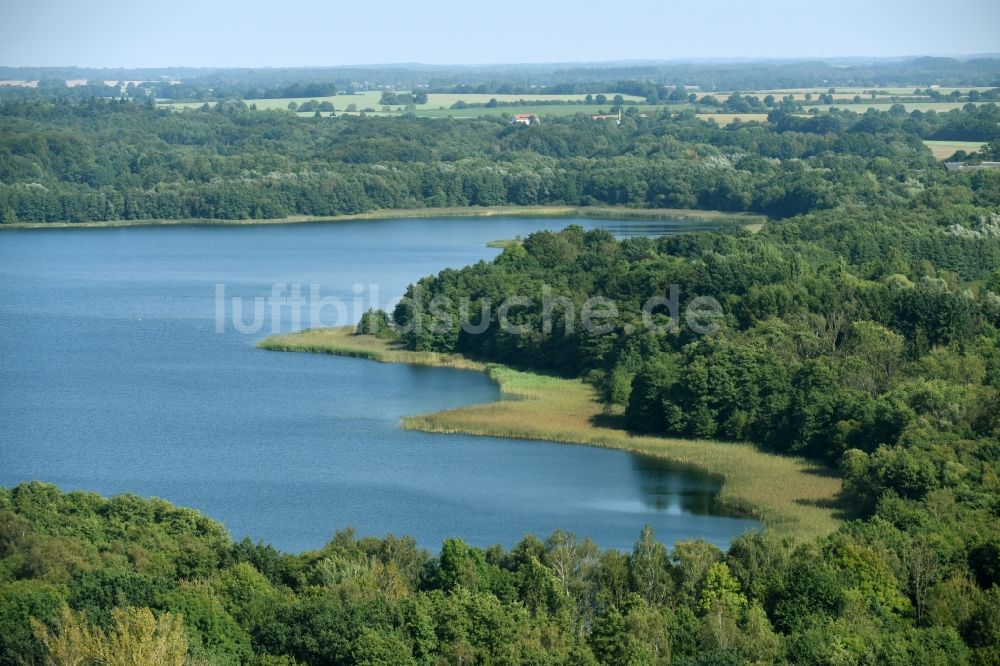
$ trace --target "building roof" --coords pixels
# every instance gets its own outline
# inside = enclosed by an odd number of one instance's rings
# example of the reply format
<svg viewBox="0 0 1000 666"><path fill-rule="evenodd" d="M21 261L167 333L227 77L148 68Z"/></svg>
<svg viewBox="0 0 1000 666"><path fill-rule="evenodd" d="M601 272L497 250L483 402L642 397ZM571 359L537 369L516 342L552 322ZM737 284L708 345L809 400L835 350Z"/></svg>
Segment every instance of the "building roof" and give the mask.
<svg viewBox="0 0 1000 666"><path fill-rule="evenodd" d="M985 161L978 164L970 164L962 162L946 162L944 166L947 170L951 171L988 169L1000 169L1000 162L994 161Z"/></svg>

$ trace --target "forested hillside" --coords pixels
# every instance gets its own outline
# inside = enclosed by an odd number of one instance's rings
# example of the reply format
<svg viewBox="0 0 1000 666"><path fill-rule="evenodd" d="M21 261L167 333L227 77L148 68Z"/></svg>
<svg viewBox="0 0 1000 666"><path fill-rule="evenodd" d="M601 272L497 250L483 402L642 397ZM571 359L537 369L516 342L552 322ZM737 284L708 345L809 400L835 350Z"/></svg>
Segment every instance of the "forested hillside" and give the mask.
<svg viewBox="0 0 1000 666"><path fill-rule="evenodd" d="M655 434L752 442L772 451L809 457L835 465L845 477L844 507L859 518L819 548L844 540L872 556L869 563L892 571L913 608L912 626L944 626L926 614L930 590L964 583L967 595L996 594L1000 496L1000 172L985 170L947 174L930 166L906 141L905 120L871 115L844 127L837 118L779 119L772 130L742 128L729 135L822 141L823 147L797 165L827 189L827 197L794 197L809 213L768 222L758 234L736 229L658 239L636 238L617 241L606 232L570 227L559 233L540 232L507 247L496 260L426 278L411 288L393 316L409 349L451 352L585 379L596 385L626 428ZM841 648L846 663L892 662L861 645L859 635L838 622L879 623L887 617L866 601L859 615L838 610L807 622L811 632L826 632L827 647L807 656L793 651L799 638L792 629L784 656L797 663L832 663ZM646 299L666 295L676 286L681 310L699 296L718 300L723 316L708 336L669 319L664 307L652 319L668 331L653 331L641 315ZM605 332L566 326L596 294L617 305ZM527 333L510 333L495 306L515 295L523 300L505 314ZM1000 653L996 643L972 656L979 663L997 663ZM767 163L767 140L760 140L746 159ZM946 624L963 631L955 605ZM808 129L826 123L830 133L812 135ZM555 317L545 327L546 298ZM776 628L783 622L773 609L768 616Z"/></svg>
<svg viewBox="0 0 1000 666"><path fill-rule="evenodd" d="M0 104L0 220L29 222L209 218L235 219L355 213L387 208L553 204L691 208L757 212L782 217L844 205L903 204L911 199L913 184L946 187L952 182L935 163L921 139L946 139L991 142L1000 139L1000 110L992 103L944 113L897 110L860 114L844 111L804 117L773 110L768 124L734 124L722 129L685 113L627 114L622 126L581 115L525 126L499 119L301 118L285 112L252 110L238 102L179 112L130 102L90 100L79 103L28 102ZM996 155L1000 148L993 142L984 155Z"/></svg>
<svg viewBox="0 0 1000 666"><path fill-rule="evenodd" d="M530 536L510 550L471 548L458 539L447 540L433 559L407 538L357 539L347 530L319 550L291 556L248 540L233 544L219 524L161 501L124 496L108 500L84 493L63 494L52 486L34 483L0 491L0 664L47 663L66 664L127 663L101 660L105 654L139 654L131 663L290 664L657 664L828 663L935 664L996 663L1000 622L1000 587L996 587L996 543L955 542L948 526L958 509L939 495L933 515L898 501L882 517L852 526L823 541L795 546L769 532L739 537L725 554L703 541L679 542L670 551L647 531L638 536L633 552L601 551L592 543L558 531L543 541Z"/></svg>

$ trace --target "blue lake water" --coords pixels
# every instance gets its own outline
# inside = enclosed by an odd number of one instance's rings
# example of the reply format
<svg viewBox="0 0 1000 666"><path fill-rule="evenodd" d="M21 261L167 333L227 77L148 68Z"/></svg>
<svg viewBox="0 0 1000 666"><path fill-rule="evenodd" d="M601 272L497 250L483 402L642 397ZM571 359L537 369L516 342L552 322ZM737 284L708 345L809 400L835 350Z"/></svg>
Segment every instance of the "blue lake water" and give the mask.
<svg viewBox="0 0 1000 666"><path fill-rule="evenodd" d="M253 334L242 334L232 325L231 298L267 299L275 283L317 285L323 298L340 298L348 306L345 321L335 321L335 307L322 309L323 324L346 323L371 303L371 285L377 284L381 305L423 276L497 256L485 243L571 223L609 228L618 235L671 233L684 223L492 218L449 218L241 227L210 226L8 231L0 234L0 486L38 478L71 489L162 497L221 520L237 539L248 536L294 551L322 546L336 530L352 524L363 535L409 534L434 552L445 537L459 536L476 545L513 544L528 532L544 537L558 527L591 537L603 547L630 548L645 523L651 523L662 541L702 537L720 545L759 523L727 515L714 501L719 485L712 477L646 457L582 446L406 431L397 427L401 416L499 399L497 388L481 373L394 365L321 355L273 353L255 349L255 342L272 331L270 318ZM218 285L224 285L226 305L221 334L216 315ZM282 308L279 330L295 325L290 308Z"/></svg>

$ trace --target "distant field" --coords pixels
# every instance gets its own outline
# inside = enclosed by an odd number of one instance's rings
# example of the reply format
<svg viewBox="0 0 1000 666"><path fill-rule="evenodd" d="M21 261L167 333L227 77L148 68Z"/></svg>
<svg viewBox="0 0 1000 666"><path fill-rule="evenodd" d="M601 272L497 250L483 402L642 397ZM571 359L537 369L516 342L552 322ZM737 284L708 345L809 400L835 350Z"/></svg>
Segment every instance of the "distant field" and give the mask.
<svg viewBox="0 0 1000 666"><path fill-rule="evenodd" d="M946 112L955 109L960 109L969 102L900 102L905 108L908 113L917 110L925 112L929 111ZM854 111L863 112L869 108L873 108L879 111L886 111L890 109L894 102L863 101L859 104L837 105L829 106L825 105L806 108L819 108L820 110L837 109L846 109Z"/></svg>
<svg viewBox="0 0 1000 666"><path fill-rule="evenodd" d="M352 95L341 95L321 97L288 98L270 99L256 99L244 100L248 104L255 104L258 109L287 109L289 103L293 101L299 105L312 100L320 102L327 101L333 103L338 112L342 110L349 104L356 104L359 110L367 107L379 109L378 103L381 92L365 92Z"/></svg>
<svg viewBox="0 0 1000 666"><path fill-rule="evenodd" d="M445 109L417 107L416 114L422 116L439 118L443 117L466 118L471 118L489 115L535 114L543 118L548 115L559 116L569 116L579 113L590 115L605 114L610 113L610 104L599 105L574 104L570 105L528 105L508 107L490 108L477 107L465 109ZM642 105L636 105L641 112L658 112L663 107Z"/></svg>
<svg viewBox="0 0 1000 666"><path fill-rule="evenodd" d="M572 101L584 100L586 95L580 94L471 94L464 93L460 94L428 94L428 103L420 107L436 108L440 106L448 107L458 101L463 101L467 103L487 103L494 98L499 102L537 101L541 100ZM640 97L629 95L621 95L627 101L644 101ZM614 98L615 93L603 93L608 99L608 104Z"/></svg>
<svg viewBox="0 0 1000 666"><path fill-rule="evenodd" d="M908 87L833 87L837 94L863 95L875 91L878 96L887 96L912 95L916 89L925 90L928 86L916 85ZM801 88L773 89L758 91L759 94L788 94L792 93L801 94L809 92L815 95L827 93L830 88L814 87ZM983 91L992 89L988 86L970 86L957 88L945 87L935 89L945 96L955 90L965 93L971 90L978 90Z"/></svg>
<svg viewBox="0 0 1000 666"><path fill-rule="evenodd" d="M539 101L545 100L574 101L585 99L586 95L552 94L514 94L508 95L467 93L469 94L429 94L427 103L416 106L418 111L447 109L459 100L471 104L485 104L495 98L498 102ZM299 105L312 100L320 102L327 101L333 103L339 113L352 103L356 104L359 111L365 108L373 108L381 112L383 105L379 104L382 93L377 91L346 95L266 99L248 99L243 101L248 104L255 104L260 110L277 109L287 109L289 103L294 102ZM197 108L202 106L204 102L161 102L161 104L177 108ZM640 102L644 99L631 95L622 95L626 101ZM616 94L604 93L608 98L605 109ZM403 109L400 105L390 105L391 110Z"/></svg>
<svg viewBox="0 0 1000 666"><path fill-rule="evenodd" d="M612 105L608 103L602 105L590 104L542 105L533 104L488 108L480 106L462 109L452 109L447 105L429 103L425 105L419 105L411 112L418 116L436 118L476 118L484 116L509 116L515 114L533 114L543 118L548 115L559 116L569 116L579 113L588 115L609 114ZM335 105L337 115L355 115L344 110L352 103L357 105L357 114L368 108L376 110L366 114L372 116L389 116L400 115L407 112L403 106L391 105L388 112L383 111L384 106L377 104L377 95L367 93L363 95L309 98L253 100L246 100L246 104L255 104L259 110L286 110L289 102L294 101L299 105L311 99L321 102L329 101ZM200 108L205 102L188 102L184 103L161 103L165 108L182 109ZM659 112L666 107L637 104L641 112ZM315 112L297 112L300 117L314 117ZM670 105L671 110L680 110L688 105ZM321 112L322 117L330 116L329 112Z"/></svg>
<svg viewBox="0 0 1000 666"><path fill-rule="evenodd" d="M968 152L973 152L978 150L985 144L981 142L969 141L944 141L926 140L922 142L929 147L934 157L939 160L947 159L953 155L956 151L961 150Z"/></svg>
<svg viewBox="0 0 1000 666"><path fill-rule="evenodd" d="M767 113L700 113L695 117L706 121L713 120L721 127L731 124L734 120L739 120L743 122L749 122L753 121L762 122L767 122Z"/></svg>
<svg viewBox="0 0 1000 666"><path fill-rule="evenodd" d="M368 107L380 109L378 103L381 92L366 92L352 95L344 95L313 97L262 99L252 99L244 100L246 104L255 104L259 110L280 109L287 109L289 103L294 101L298 105L313 100L320 102L329 101L334 104L338 112L344 109L349 104L353 103L357 105L359 110ZM200 108L205 102L176 102L163 101L160 105L175 108Z"/></svg>
<svg viewBox="0 0 1000 666"><path fill-rule="evenodd" d="M378 111L370 112L363 112L362 107L359 106L359 111L355 112L346 112L338 108L334 114L327 112L320 112L321 117L328 117L332 115L341 116L351 116L364 114L370 117L380 117L399 116L403 114L397 111L387 112ZM315 111L307 112L296 112L296 115L303 118L315 118Z"/></svg>
<svg viewBox="0 0 1000 666"><path fill-rule="evenodd" d="M820 95L827 94L826 90L815 89L806 91L772 90L743 92L739 94L759 96L761 99L771 94L778 100L790 95L795 101L804 102L806 93L812 94L812 101L816 101ZM831 95L836 100L852 101L855 96L860 96L863 100L876 101L880 99L887 100L891 95L880 90L877 93L876 100L872 100L869 92L839 90ZM718 99L723 100L733 93L709 93ZM913 94L911 90L906 94Z"/></svg>
<svg viewBox="0 0 1000 666"><path fill-rule="evenodd" d="M612 93L603 93L609 98L605 104L530 104L489 108L482 106L460 109L451 108L458 100L471 104L485 104L494 98L501 102L553 100L574 101L585 99L585 95L498 95L469 93L465 94L430 94L426 104L417 105L413 111L418 116L436 118L473 118L490 115L534 114L540 116L570 116L578 113L593 115L610 113ZM311 100L321 102L328 101L334 104L338 115L346 112L348 105L355 104L358 112L372 108L368 115L397 115L407 112L402 105L382 106L379 102L382 92L374 91L355 94L307 98L251 99L244 101L262 110L287 110L290 101L300 105ZM862 95L861 103L841 103L833 105L810 105L805 108L822 110L837 109L862 113L871 107L881 112L890 109L894 102L883 96L873 99L860 89L838 89L835 99L852 99L855 94ZM724 127L737 118L745 122L766 120L766 113L714 113L701 108L698 117L704 120L711 118ZM963 107L967 102L905 102L900 102L908 112L915 110L945 112ZM657 113L665 109L675 112L692 107L688 103L650 106L637 96L624 96L627 105L635 105L644 113ZM776 97L793 94L797 101L803 101L805 92L813 92L815 97L826 92L818 89L756 91L747 93L761 97L772 94ZM201 107L205 102L185 102L175 103L163 101L162 106L178 109ZM880 96L899 91L903 94L912 94L913 89L877 89ZM722 100L731 93L726 92L709 93ZM299 116L312 117L315 112L300 112Z"/></svg>

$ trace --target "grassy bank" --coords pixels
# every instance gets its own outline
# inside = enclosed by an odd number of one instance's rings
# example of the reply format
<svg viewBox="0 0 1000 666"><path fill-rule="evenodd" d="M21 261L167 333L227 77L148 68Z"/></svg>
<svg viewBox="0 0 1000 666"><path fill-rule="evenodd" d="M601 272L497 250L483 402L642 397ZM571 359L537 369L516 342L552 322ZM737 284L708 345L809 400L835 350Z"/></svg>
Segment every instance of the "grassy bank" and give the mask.
<svg viewBox="0 0 1000 666"><path fill-rule="evenodd" d="M626 450L661 457L719 474L725 481L719 498L728 506L759 519L772 528L803 538L832 532L839 524L834 505L842 485L839 477L809 461L760 452L750 445L632 435L621 427L620 416L608 413L590 386L579 380L565 379L518 371L501 365L485 364L456 355L406 351L391 343L368 336L355 336L350 328L318 329L268 338L258 345L269 350L326 353L358 357L383 362L400 362L489 372L504 394L514 399L404 418L402 427L431 432L469 434L582 444Z"/></svg>
<svg viewBox="0 0 1000 666"><path fill-rule="evenodd" d="M275 351L321 353L360 358L381 362L444 367L486 372L490 368L485 364L471 360L457 354L445 354L434 352L413 352L398 347L386 341L367 335L355 335L353 327L312 329L292 334L271 336L258 343L259 348Z"/></svg>
<svg viewBox="0 0 1000 666"><path fill-rule="evenodd" d="M624 220L673 219L701 221L735 222L749 224L758 224L766 221L766 216L751 214L685 209L637 209L617 207L530 206L500 206L496 207L459 207L404 209L384 209L358 214L331 216L291 216L282 218L229 220L197 218L185 219L119 220L95 222L57 222L43 223L29 222L0 225L0 229L73 228L105 228L139 226L203 225L258 225L283 224L439 217L477 217L510 216L516 217L618 219Z"/></svg>

